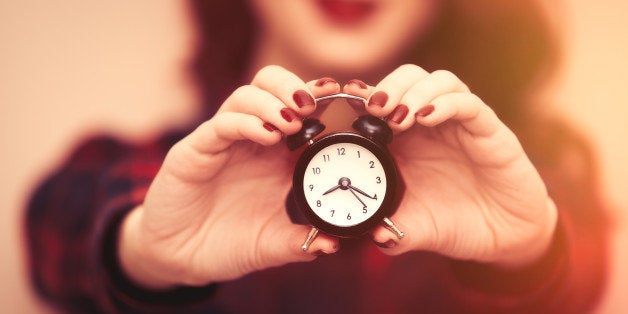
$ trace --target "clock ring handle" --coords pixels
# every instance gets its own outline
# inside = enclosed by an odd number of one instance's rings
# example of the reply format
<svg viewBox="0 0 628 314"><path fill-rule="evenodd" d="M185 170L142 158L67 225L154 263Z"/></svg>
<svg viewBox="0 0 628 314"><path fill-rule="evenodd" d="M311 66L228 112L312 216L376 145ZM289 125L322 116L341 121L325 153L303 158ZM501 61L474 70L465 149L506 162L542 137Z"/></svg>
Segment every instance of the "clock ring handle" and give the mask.
<svg viewBox="0 0 628 314"><path fill-rule="evenodd" d="M367 114L360 117L353 122L352 126L354 130L363 135L384 145L388 144L392 141L393 133L387 123L382 119ZM286 137L286 142L289 149L293 151L312 140L325 129L325 125L316 119L307 118L303 120L303 125L300 131ZM361 97L343 93L338 93L317 98L314 102L318 103L325 100L331 100L341 98L360 101L366 105L366 99Z"/></svg>
<svg viewBox="0 0 628 314"><path fill-rule="evenodd" d="M334 94L320 97L314 100L317 104L321 101L340 98L355 100L359 101L365 104L366 104L366 99L365 99L361 97L344 93L336 93L338 94Z"/></svg>
<svg viewBox="0 0 628 314"><path fill-rule="evenodd" d="M361 134L367 137L386 145L392 141L393 133L387 123L382 119L367 114L361 116L353 122L352 127ZM367 101L366 99L361 97L344 93L334 94L325 96L315 99L316 103L326 100L342 98L359 101L366 105Z"/></svg>

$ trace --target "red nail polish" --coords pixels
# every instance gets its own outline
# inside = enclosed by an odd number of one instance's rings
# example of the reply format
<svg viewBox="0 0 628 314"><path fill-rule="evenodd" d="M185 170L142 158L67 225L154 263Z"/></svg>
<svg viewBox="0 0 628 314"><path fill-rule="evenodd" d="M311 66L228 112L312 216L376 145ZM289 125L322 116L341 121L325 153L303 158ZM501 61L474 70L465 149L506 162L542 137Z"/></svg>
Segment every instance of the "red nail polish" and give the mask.
<svg viewBox="0 0 628 314"><path fill-rule="evenodd" d="M371 95L371 96L368 103L368 106L373 106L384 107L386 103L388 100L388 96L385 92L381 91L379 91Z"/></svg>
<svg viewBox="0 0 628 314"><path fill-rule="evenodd" d="M314 106L314 100L311 95L304 90L297 90L293 95L293 99L296 105L300 108L307 106Z"/></svg>
<svg viewBox="0 0 628 314"><path fill-rule="evenodd" d="M273 132L278 130L275 126L267 122L266 121L263 125L264 128L270 132Z"/></svg>
<svg viewBox="0 0 628 314"><path fill-rule="evenodd" d="M288 108L284 108L280 110L280 115L281 113L282 118L288 122L292 122L298 115L297 113L292 110Z"/></svg>
<svg viewBox="0 0 628 314"><path fill-rule="evenodd" d="M389 116L388 120L394 122L392 123L400 124L406 117L409 111L408 107L402 104L399 104L393 111Z"/></svg>
<svg viewBox="0 0 628 314"><path fill-rule="evenodd" d="M347 85L356 85L361 89L367 89L367 84L360 80L356 79L353 79L349 81L348 80Z"/></svg>
<svg viewBox="0 0 628 314"><path fill-rule="evenodd" d="M383 248L391 248L397 245L397 243L393 240L388 240L387 242L383 243L378 242L374 241L373 241L376 246Z"/></svg>
<svg viewBox="0 0 628 314"><path fill-rule="evenodd" d="M431 114L434 110L435 109L433 105L427 105L425 106L419 110L418 109L417 115L421 116L422 117L426 117Z"/></svg>
<svg viewBox="0 0 628 314"><path fill-rule="evenodd" d="M328 77L325 77L320 79L314 84L319 87L320 87L324 86L328 84L337 84L337 81L332 78Z"/></svg>
<svg viewBox="0 0 628 314"><path fill-rule="evenodd" d="M316 256L324 256L328 254L322 250L318 250L312 253L312 254Z"/></svg>

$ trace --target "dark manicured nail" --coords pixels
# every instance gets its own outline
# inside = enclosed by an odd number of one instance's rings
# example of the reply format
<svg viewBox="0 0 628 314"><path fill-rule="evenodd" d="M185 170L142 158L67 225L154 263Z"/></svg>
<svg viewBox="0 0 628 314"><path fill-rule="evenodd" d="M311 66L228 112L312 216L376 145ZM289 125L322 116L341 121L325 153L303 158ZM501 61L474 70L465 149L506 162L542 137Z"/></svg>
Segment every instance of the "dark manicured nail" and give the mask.
<svg viewBox="0 0 628 314"><path fill-rule="evenodd" d="M332 78L328 77L325 77L320 79L314 84L319 87L320 87L324 86L328 84L337 84L337 81Z"/></svg>
<svg viewBox="0 0 628 314"><path fill-rule="evenodd" d="M304 90L297 90L293 95L293 99L296 105L300 108L302 108L306 106L314 106L314 100L311 95Z"/></svg>
<svg viewBox="0 0 628 314"><path fill-rule="evenodd" d="M417 115L422 116L420 117L425 117L431 114L434 110L435 109L433 105L427 105L425 106L419 110L418 109Z"/></svg>
<svg viewBox="0 0 628 314"><path fill-rule="evenodd" d="M280 110L280 115L281 113L282 118L288 122L291 122L298 117L298 114L292 110L288 108L284 108Z"/></svg>
<svg viewBox="0 0 628 314"><path fill-rule="evenodd" d="M391 248L397 245L397 243L393 240L388 240L388 241L384 243L380 243L375 241L372 242L374 242L376 246L383 248Z"/></svg>
<svg viewBox="0 0 628 314"><path fill-rule="evenodd" d="M388 96L385 92L381 91L379 91L371 95L368 105L369 107L373 106L384 107L386 103L388 100Z"/></svg>
<svg viewBox="0 0 628 314"><path fill-rule="evenodd" d="M312 254L316 256L323 256L328 254L322 250L318 250L312 253Z"/></svg>
<svg viewBox="0 0 628 314"><path fill-rule="evenodd" d="M263 125L264 128L270 132L273 132L278 130L275 126L267 122L266 121Z"/></svg>
<svg viewBox="0 0 628 314"><path fill-rule="evenodd" d="M402 104L399 104L393 111L389 116L388 120L394 122L392 123L400 124L406 117L409 111L408 107Z"/></svg>
<svg viewBox="0 0 628 314"><path fill-rule="evenodd" d="M356 79L353 79L349 81L348 80L347 85L356 85L361 89L367 89L367 84L360 80Z"/></svg>

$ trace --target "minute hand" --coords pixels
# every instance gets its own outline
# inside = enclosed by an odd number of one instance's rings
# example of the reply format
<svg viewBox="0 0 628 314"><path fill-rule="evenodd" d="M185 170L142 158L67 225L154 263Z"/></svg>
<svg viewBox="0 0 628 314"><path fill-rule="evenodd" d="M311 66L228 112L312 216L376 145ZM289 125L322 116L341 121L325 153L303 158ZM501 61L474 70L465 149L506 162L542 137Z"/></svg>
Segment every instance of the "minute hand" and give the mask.
<svg viewBox="0 0 628 314"><path fill-rule="evenodd" d="M374 197L372 197L365 192L351 185L349 185L348 188L361 194L371 199L377 199Z"/></svg>

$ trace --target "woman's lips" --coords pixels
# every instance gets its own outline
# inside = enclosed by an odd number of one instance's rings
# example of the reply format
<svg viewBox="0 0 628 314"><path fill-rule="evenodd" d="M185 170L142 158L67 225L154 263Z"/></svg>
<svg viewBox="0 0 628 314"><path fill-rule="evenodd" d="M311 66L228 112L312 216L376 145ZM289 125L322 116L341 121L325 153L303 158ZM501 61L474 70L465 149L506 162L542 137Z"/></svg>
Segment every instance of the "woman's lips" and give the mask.
<svg viewBox="0 0 628 314"><path fill-rule="evenodd" d="M374 12L376 7L375 3L371 1L339 0L318 0L317 4L324 16L335 23L342 24L354 24L362 22Z"/></svg>

